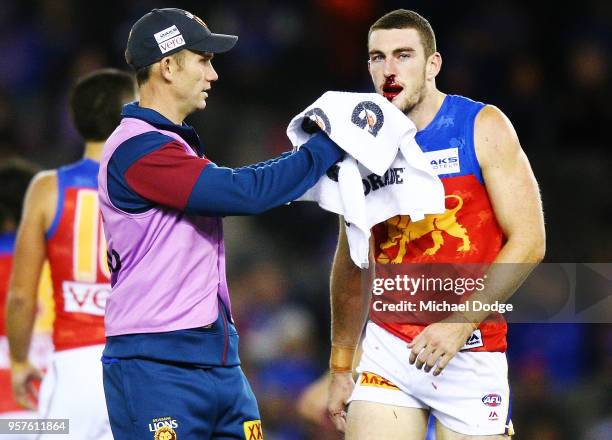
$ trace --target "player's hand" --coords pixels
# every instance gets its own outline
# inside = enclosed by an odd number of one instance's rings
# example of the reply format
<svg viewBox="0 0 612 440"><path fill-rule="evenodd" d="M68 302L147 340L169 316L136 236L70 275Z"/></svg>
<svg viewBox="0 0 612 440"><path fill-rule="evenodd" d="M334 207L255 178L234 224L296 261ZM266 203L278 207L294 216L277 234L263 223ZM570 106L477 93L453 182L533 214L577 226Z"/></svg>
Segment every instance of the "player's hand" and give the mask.
<svg viewBox="0 0 612 440"><path fill-rule="evenodd" d="M40 371L32 365L28 360L24 362L11 362L11 370L12 386L15 399L17 403L24 407L32 410L36 409L38 397L36 382L42 380L42 375Z"/></svg>
<svg viewBox="0 0 612 440"><path fill-rule="evenodd" d="M329 415L336 428L341 432L345 432L346 426L346 414L347 402L355 386L355 381L354 383L352 372L337 372L331 374L331 381L329 389L329 395L327 403L327 407Z"/></svg>
<svg viewBox="0 0 612 440"><path fill-rule="evenodd" d="M411 350L409 361L410 364L415 364L416 368L420 369L424 367L424 371L429 372L435 365L436 367L432 375L436 376L441 373L448 363L465 344L468 337L475 330L471 323L446 322L442 321L441 322L430 324L416 337L407 345Z"/></svg>
<svg viewBox="0 0 612 440"><path fill-rule="evenodd" d="M328 372L311 384L303 391L298 400L297 407L298 413L301 418L319 427L323 427L330 424L330 420L327 416L327 403L329 396L331 377Z"/></svg>

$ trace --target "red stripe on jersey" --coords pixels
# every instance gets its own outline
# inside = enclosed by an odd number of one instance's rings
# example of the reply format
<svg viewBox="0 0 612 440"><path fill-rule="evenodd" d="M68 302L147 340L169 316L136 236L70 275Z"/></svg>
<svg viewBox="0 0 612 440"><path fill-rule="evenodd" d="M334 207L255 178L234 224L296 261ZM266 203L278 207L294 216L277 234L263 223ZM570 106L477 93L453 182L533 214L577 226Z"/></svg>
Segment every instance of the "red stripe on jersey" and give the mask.
<svg viewBox="0 0 612 440"><path fill-rule="evenodd" d="M106 258L106 246L103 234L96 188L68 187L64 193L64 202L60 214L58 225L53 235L47 242L47 254L50 265L53 288L53 295L55 306L55 321L53 327L53 340L56 351L105 343L104 319L103 315L106 296L110 293L110 283L106 267L102 267Z"/></svg>
<svg viewBox="0 0 612 440"><path fill-rule="evenodd" d="M198 157L187 154L183 145L177 141L166 144L161 148L142 157L129 167L125 173L125 178L131 189L144 198L161 205L181 210L185 208L194 186L203 169L211 162L207 159Z"/></svg>

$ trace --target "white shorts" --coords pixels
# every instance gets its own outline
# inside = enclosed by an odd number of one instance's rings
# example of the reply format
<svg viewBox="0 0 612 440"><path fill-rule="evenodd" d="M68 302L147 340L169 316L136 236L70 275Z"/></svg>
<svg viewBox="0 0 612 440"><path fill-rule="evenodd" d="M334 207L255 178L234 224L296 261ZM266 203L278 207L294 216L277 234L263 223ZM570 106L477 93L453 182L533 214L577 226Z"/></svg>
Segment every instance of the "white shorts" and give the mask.
<svg viewBox="0 0 612 440"><path fill-rule="evenodd" d="M95 345L56 352L52 356L42 383L39 398L39 417L45 419L69 419L69 435L48 434L42 435L39 439L52 440L67 439L84 440L113 439L107 412L102 379L102 367L101 358L104 345Z"/></svg>
<svg viewBox="0 0 612 440"><path fill-rule="evenodd" d="M431 371L427 373L408 363L410 352L406 342L376 325L370 322L367 326L363 346L363 354L357 370L360 374L355 388L349 401L367 401L397 406L426 409L443 425L452 430L465 435L485 435L514 434L510 419L510 392L507 375L507 362L505 353L495 352L458 352L439 376L434 377Z"/></svg>

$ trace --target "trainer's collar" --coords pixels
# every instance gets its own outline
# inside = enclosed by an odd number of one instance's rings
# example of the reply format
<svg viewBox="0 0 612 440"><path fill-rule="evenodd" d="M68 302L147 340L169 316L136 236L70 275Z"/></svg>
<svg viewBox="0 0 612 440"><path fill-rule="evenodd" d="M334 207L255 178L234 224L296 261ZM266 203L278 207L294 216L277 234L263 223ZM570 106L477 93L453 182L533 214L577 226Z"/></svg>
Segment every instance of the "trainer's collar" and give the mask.
<svg viewBox="0 0 612 440"><path fill-rule="evenodd" d="M174 123L158 112L149 108L140 107L138 100L124 105L121 116L125 118L133 118L142 120L152 125L159 130L164 130L173 132L177 134L189 144L200 156L203 155L203 146L194 128L184 122L180 125Z"/></svg>

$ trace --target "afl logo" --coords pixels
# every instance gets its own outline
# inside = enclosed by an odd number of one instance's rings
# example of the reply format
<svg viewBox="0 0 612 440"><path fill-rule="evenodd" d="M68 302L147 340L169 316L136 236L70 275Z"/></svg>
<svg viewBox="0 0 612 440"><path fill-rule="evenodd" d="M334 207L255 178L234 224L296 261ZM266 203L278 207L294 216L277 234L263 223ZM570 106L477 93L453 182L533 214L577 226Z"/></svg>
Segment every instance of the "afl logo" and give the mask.
<svg viewBox="0 0 612 440"><path fill-rule="evenodd" d="M358 104L353 111L351 120L354 124L363 129L367 127L369 133L376 137L384 123L384 116L381 108L373 102L369 101L365 101Z"/></svg>
<svg viewBox="0 0 612 440"><path fill-rule="evenodd" d="M313 108L305 113L304 116L317 124L319 128L329 135L331 134L331 125L329 119L322 109L318 108ZM315 131L312 130L308 130L302 126L306 131L311 133Z"/></svg>
<svg viewBox="0 0 612 440"><path fill-rule="evenodd" d="M500 405L502 401L502 397L498 394L487 394L482 398L482 402L487 406L492 407L496 407Z"/></svg>

